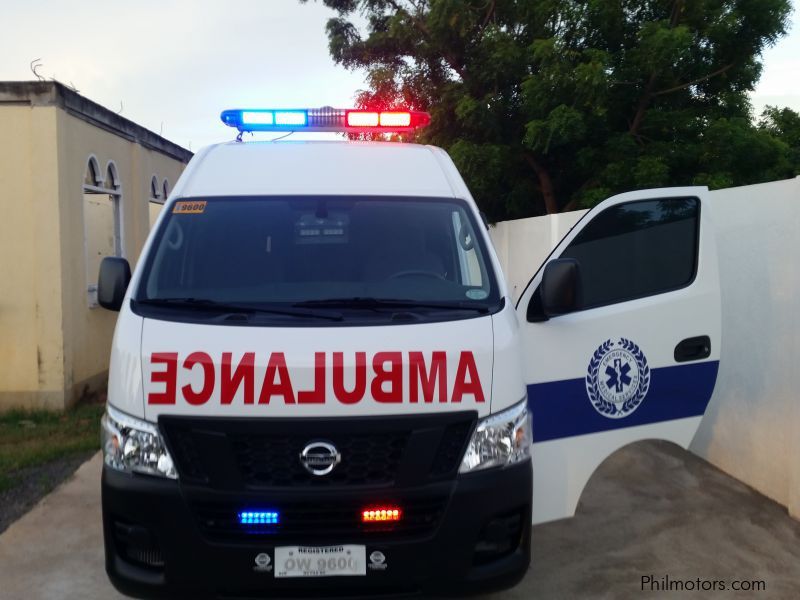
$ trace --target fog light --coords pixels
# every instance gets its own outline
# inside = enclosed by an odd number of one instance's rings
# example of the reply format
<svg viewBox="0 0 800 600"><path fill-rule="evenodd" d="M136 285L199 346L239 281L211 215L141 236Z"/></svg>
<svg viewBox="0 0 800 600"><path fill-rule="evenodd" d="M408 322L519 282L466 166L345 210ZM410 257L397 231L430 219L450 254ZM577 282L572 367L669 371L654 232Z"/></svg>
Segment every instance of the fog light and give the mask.
<svg viewBox="0 0 800 600"><path fill-rule="evenodd" d="M155 535L145 527L119 521L113 521L113 535L116 547L120 554L129 561L140 566L156 569L164 568L164 557Z"/></svg>
<svg viewBox="0 0 800 600"><path fill-rule="evenodd" d="M514 552L519 546L523 538L525 509L508 514L496 516L486 523L482 529L475 547L473 563L477 565L482 565L504 557Z"/></svg>

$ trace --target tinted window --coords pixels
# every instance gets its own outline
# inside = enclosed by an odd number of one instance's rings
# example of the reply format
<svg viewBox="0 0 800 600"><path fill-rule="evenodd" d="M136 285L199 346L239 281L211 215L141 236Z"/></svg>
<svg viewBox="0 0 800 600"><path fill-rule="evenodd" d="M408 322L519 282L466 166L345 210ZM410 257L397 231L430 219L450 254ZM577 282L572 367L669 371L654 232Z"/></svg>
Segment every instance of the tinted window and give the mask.
<svg viewBox="0 0 800 600"><path fill-rule="evenodd" d="M136 300L180 298L207 299L219 302L257 304L293 303L344 298L409 299L418 301L449 302L483 305L500 300L481 238L477 237L473 213L463 201L448 199L308 197L212 198L205 200L182 200L171 206L149 253Z"/></svg>
<svg viewBox="0 0 800 600"><path fill-rule="evenodd" d="M694 279L697 257L699 202L696 198L674 198L670 199L639 201L618 205L607 209L595 217L575 238L561 256L579 260L583 287L583 303L586 308L615 303L677 289L690 283Z"/></svg>

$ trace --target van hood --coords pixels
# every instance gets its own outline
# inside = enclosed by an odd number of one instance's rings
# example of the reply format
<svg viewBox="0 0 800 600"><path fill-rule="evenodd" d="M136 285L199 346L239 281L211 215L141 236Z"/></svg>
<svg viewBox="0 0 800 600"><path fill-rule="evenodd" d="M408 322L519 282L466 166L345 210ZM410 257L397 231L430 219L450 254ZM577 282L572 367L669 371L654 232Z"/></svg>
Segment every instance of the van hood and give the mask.
<svg viewBox="0 0 800 600"><path fill-rule="evenodd" d="M145 419L155 422L161 414L201 416L282 417L362 416L476 410L481 417L490 414L493 364L493 332L491 315L477 318L436 323L373 326L304 328L206 325L144 318L141 333L141 366Z"/></svg>

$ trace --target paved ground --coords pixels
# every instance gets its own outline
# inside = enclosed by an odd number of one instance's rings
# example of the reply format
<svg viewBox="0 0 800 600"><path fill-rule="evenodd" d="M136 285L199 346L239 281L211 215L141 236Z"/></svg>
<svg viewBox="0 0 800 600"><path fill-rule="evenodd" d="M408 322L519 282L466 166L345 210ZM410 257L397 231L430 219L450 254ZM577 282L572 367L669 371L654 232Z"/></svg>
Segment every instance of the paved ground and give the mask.
<svg viewBox="0 0 800 600"><path fill-rule="evenodd" d="M482 600L602 598L800 598L800 524L788 517L784 509L688 453L666 443L648 442L625 449L607 461L593 478L583 496L577 517L533 528L533 566L518 588ZM0 600L35 600L68 599L95 600L121 598L110 586L103 571L99 489L100 455L83 465L71 479L0 536ZM672 580L708 581L761 580L766 583L766 591L741 592L659 593L641 589L642 577L650 575L657 583L667 576Z"/></svg>
<svg viewBox="0 0 800 600"><path fill-rule="evenodd" d="M33 508L39 501L72 475L77 468L93 456L94 452L90 450L77 455L72 455L60 458L38 466L25 468L14 473L15 482L11 487L0 493L0 535L13 522Z"/></svg>

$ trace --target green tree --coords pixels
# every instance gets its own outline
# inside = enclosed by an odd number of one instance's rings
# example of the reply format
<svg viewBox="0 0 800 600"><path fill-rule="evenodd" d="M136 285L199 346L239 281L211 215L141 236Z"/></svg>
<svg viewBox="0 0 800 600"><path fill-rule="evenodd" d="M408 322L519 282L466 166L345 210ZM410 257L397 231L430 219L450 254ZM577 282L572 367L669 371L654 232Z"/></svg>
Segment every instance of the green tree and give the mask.
<svg viewBox="0 0 800 600"><path fill-rule="evenodd" d="M493 220L546 213L592 205L614 192L653 186L705 183L715 186L750 183L791 174L786 147L768 126L754 126L747 94L761 75L760 53L785 33L790 0L321 0L338 13L326 25L331 55L339 65L366 70L369 89L357 94L358 105L380 108L407 106L432 112L432 125L417 135L418 141L442 146L451 154L480 205Z"/></svg>
<svg viewBox="0 0 800 600"><path fill-rule="evenodd" d="M793 175L800 175L800 114L789 108L781 108L774 106L767 106L762 113L759 123L759 129L786 144L789 148L788 159Z"/></svg>

